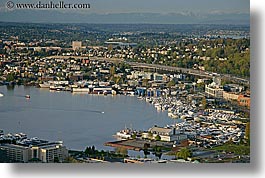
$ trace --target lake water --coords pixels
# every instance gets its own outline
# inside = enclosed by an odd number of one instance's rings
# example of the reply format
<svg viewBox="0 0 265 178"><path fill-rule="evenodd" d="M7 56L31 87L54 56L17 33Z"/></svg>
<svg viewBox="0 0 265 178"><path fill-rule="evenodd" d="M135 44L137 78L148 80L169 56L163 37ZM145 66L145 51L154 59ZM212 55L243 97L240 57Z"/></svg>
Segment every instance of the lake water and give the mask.
<svg viewBox="0 0 265 178"><path fill-rule="evenodd" d="M120 95L114 96L107 96L83 94L77 94L69 92L52 92L47 89L42 89L33 87L21 86L16 86L13 88L7 88L7 86L0 86L0 93L4 93L4 97L0 97L0 129L4 130L4 133L17 133L21 132L25 133L30 137L36 137L53 141L58 140L63 140L64 144L70 149L84 150L86 146L90 146L95 145L97 149L103 149L112 150L112 148L102 145L106 142L116 140L113 136L117 131L125 128L125 126L138 130L146 130L154 125L164 126L168 124L172 124L175 122L167 116L167 112L157 112L152 105L133 96L124 96ZM24 98L28 93L32 97L29 99Z"/></svg>

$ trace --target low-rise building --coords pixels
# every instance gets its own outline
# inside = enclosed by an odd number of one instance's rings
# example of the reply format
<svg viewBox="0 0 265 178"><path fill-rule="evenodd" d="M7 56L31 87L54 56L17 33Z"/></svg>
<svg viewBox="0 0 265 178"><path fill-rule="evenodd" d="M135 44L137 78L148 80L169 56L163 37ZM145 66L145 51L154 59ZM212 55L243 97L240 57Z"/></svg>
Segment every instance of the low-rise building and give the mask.
<svg viewBox="0 0 265 178"><path fill-rule="evenodd" d="M209 85L205 85L205 93L210 96L217 98L222 98L223 96L223 88L220 87L222 86L210 84Z"/></svg>
<svg viewBox="0 0 265 178"><path fill-rule="evenodd" d="M80 41L73 41L72 44L72 48L73 50L77 50L81 48L82 46L82 42Z"/></svg>
<svg viewBox="0 0 265 178"><path fill-rule="evenodd" d="M227 100L238 100L239 94L237 93L231 92L223 91L223 98Z"/></svg>
<svg viewBox="0 0 265 178"><path fill-rule="evenodd" d="M181 141L187 139L187 135L179 132L179 131L176 130L176 128L166 128L154 126L148 130L148 132L143 133L142 136L144 138L152 139L156 139L157 136L159 136L161 141L165 141L169 142L176 141Z"/></svg>
<svg viewBox="0 0 265 178"><path fill-rule="evenodd" d="M244 106L248 106L246 107L250 108L250 104L251 98L250 100L250 95L241 95L238 97L238 101L239 105Z"/></svg>
<svg viewBox="0 0 265 178"><path fill-rule="evenodd" d="M237 84L225 84L227 85L223 85L225 86L223 87L225 91L232 92L242 92L244 88L244 87Z"/></svg>

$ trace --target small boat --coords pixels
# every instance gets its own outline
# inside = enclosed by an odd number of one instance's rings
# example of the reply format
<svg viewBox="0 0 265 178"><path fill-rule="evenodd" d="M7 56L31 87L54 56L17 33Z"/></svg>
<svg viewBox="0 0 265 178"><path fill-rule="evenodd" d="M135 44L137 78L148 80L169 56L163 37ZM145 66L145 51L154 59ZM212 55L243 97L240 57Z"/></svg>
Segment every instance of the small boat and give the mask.
<svg viewBox="0 0 265 178"><path fill-rule="evenodd" d="M65 87L64 87L60 85L51 85L50 88L50 90L62 91L65 90Z"/></svg>
<svg viewBox="0 0 265 178"><path fill-rule="evenodd" d="M0 97L3 97L5 95L1 93L0 92Z"/></svg>
<svg viewBox="0 0 265 178"><path fill-rule="evenodd" d="M30 95L25 95L25 96L28 100L30 97Z"/></svg>
<svg viewBox="0 0 265 178"><path fill-rule="evenodd" d="M39 84L40 89L41 88L49 88L50 87L50 83L46 83L48 82L41 84Z"/></svg>

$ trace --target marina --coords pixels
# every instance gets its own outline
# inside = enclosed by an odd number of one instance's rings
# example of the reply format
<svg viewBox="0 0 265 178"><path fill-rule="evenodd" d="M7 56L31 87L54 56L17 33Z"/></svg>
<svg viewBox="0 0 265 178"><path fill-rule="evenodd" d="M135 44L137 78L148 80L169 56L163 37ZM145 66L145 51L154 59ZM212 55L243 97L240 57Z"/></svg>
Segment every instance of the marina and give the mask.
<svg viewBox="0 0 265 178"><path fill-rule="evenodd" d="M174 119L178 119L178 123L175 123L172 127L176 128L180 133L187 135L190 140L194 140L195 136L198 141L195 140L195 145L200 144L205 147L210 147L223 144L229 141L231 141L238 144L240 140L244 138L245 134L245 124L248 119L241 117L230 110L216 109L212 109L204 110L197 107L193 101L188 102L183 98L178 100L176 97L162 98L155 98L149 98L148 103L151 99L151 102L157 110L168 110L168 116Z"/></svg>
<svg viewBox="0 0 265 178"><path fill-rule="evenodd" d="M229 141L238 144L245 135L245 119L237 115L233 111L218 109L212 109L204 110L195 99L188 100L185 98L193 98L185 93L174 96L141 96L143 93L135 91L138 97L129 97L125 95L121 95L105 97L98 96L99 94L104 95L110 94L111 88L102 87L92 88L96 95L89 95L91 92L67 92L55 89L61 93L52 93L53 89L47 90L42 88L16 86L14 90L30 94L23 95L28 99L32 97L32 91L35 99L23 104L21 111L31 115L30 111L36 116L31 119L37 119L40 117L35 115L40 113L44 116L51 115L41 119L46 120L50 120L51 123L57 120L56 124L57 128L41 127L40 131L44 131L44 135L35 129L34 135L47 136L48 139L57 139L61 137L69 147L82 150L82 145L85 147L84 139L89 138L90 145L95 145L99 148L106 149L113 147L122 147L130 150L134 150L138 151L143 150L143 144L136 146L134 141L128 144L121 140L127 140L134 139L143 140L150 139L149 132L153 133L153 139L159 135L160 139L166 141L176 144L180 143L182 139L189 139L189 145L199 146L205 148L210 148L224 144ZM79 127L88 134L79 136L76 138L68 137L65 125L65 118L68 123L74 124L81 122L83 126L76 125L76 128L71 128L75 132L80 133ZM17 120L13 124L17 125L16 130L10 128L11 131L21 132L27 118L15 116L8 122L12 125L12 120ZM6 90L6 96L12 99L19 99L10 93L12 90ZM42 95L48 99L42 103L34 104ZM130 108L122 104L130 101ZM150 110L150 116L146 115L146 109ZM59 102L52 103L56 100L59 101L66 100L63 103ZM120 130L121 124L125 125L124 129ZM130 124L130 128L127 128L125 124ZM130 117L125 113L131 112ZM143 128L142 121L146 123ZM107 124L112 124L111 129ZM4 111L0 114L5 116ZM7 108L4 105L0 108ZM96 140L103 137L103 140ZM3 85L1 90L5 89ZM131 111L132 105L134 109ZM167 91L162 92L167 94ZM117 139L122 141L115 141ZM107 128L109 132L106 132Z"/></svg>
<svg viewBox="0 0 265 178"><path fill-rule="evenodd" d="M167 112L158 112L151 104L144 101L140 101L135 97L119 95L114 96L110 95L106 96L102 95L90 95L86 93L68 92L63 91L55 92L48 89L39 88L24 86L16 86L12 89L9 89L5 86L0 86L0 90L5 96L0 98L0 129L4 129L6 133L10 132L17 133L23 132L32 137L36 136L50 140L63 140L65 145L69 148L78 150L82 150L88 145L94 145L99 149L112 149L103 145L106 142L117 140L112 136L126 125L139 130L145 130L155 124L159 125L174 124L173 120L167 116ZM26 94L30 94L30 100L25 99Z"/></svg>

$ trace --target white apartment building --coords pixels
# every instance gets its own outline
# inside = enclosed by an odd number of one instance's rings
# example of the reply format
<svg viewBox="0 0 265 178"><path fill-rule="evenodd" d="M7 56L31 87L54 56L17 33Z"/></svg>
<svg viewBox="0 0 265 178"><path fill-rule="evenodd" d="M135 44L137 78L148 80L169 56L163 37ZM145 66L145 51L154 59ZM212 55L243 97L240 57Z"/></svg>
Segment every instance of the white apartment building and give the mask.
<svg viewBox="0 0 265 178"><path fill-rule="evenodd" d="M45 143L38 145L32 146L34 145L27 145L7 144L2 144L0 145L0 149L4 151L10 163L11 162L21 162L25 163L29 162L33 160L39 160L39 162L48 163L52 163L56 161L61 162L63 162L68 156L68 151L64 145L60 142L54 142L50 143Z"/></svg>

